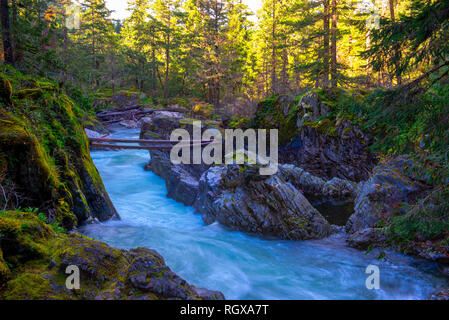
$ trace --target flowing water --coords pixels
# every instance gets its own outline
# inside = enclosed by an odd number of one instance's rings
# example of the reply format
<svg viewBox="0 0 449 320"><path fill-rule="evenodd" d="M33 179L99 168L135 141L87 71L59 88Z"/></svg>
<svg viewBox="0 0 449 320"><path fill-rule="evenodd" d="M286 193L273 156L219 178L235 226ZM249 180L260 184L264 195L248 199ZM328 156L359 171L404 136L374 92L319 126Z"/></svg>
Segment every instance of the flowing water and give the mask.
<svg viewBox="0 0 449 320"><path fill-rule="evenodd" d="M124 150L120 151L93 151L92 156L110 196L121 217L121 221L113 221L85 226L80 231L87 236L103 241L113 246L125 249L142 246L155 249L162 254L170 268L194 286L223 291L227 299L426 299L438 287L446 282L439 276L435 265L388 251L385 260L377 260L379 252L365 253L345 246L342 236L335 236L324 240L304 241L287 241L267 239L229 230L219 224L205 225L199 214L195 214L193 209L166 197L165 182L153 173L144 171L143 166L149 159L149 152L140 150ZM365 272L367 266L372 264L380 267L380 290L367 290L365 283L368 276ZM121 130L111 135L118 138L138 138L138 130Z"/></svg>

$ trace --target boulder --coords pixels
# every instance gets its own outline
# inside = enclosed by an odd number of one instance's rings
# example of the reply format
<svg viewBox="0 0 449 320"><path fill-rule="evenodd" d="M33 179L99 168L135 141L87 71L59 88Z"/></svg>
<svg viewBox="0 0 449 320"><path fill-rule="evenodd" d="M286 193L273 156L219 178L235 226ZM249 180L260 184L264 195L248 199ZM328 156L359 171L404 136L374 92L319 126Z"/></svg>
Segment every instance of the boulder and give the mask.
<svg viewBox="0 0 449 320"><path fill-rule="evenodd" d="M197 197L199 181L202 173L207 170L210 166L205 164L181 164L175 165L170 162L170 150L150 150L151 160L145 167L165 180L167 191L167 196L187 205L192 206ZM189 132L191 139L193 136L193 123L194 119L186 119L183 114L178 112L164 111L155 111L151 117L146 117L142 119L141 131L140 135L141 139L169 139L172 131L179 128L183 128ZM201 133L212 125L208 122L202 122ZM193 163L193 156L191 153L191 163Z"/></svg>
<svg viewBox="0 0 449 320"><path fill-rule="evenodd" d="M125 127L128 128L137 128L138 126L137 122L133 120L124 120L119 122L120 125Z"/></svg>
<svg viewBox="0 0 449 320"><path fill-rule="evenodd" d="M323 238L331 234L334 230L326 220L291 183L284 181L281 175L263 176L259 175L256 165L242 165L230 164L224 166L212 167L202 174L200 181L198 197L195 206L196 211L201 213L205 223L210 224L216 221L233 229L285 239L303 240Z"/></svg>
<svg viewBox="0 0 449 320"><path fill-rule="evenodd" d="M100 138L105 136L105 135L93 130L85 128L84 130L88 138Z"/></svg>
<svg viewBox="0 0 449 320"><path fill-rule="evenodd" d="M371 246L375 245L376 246L380 246L384 245L387 238L381 229L373 228L365 228L354 233L348 236L346 240L348 244L352 247L362 250L367 250Z"/></svg>
<svg viewBox="0 0 449 320"><path fill-rule="evenodd" d="M187 165L183 164L175 165L171 163L168 151L156 150L151 150L151 159L146 168L152 171L165 180L167 191L167 197L172 198L177 201L189 206L192 206L198 194L199 179L202 173L210 167L204 164L194 165Z"/></svg>
<svg viewBox="0 0 449 320"><path fill-rule="evenodd" d="M308 172L303 169L290 164L279 165L279 171L285 181L289 182L296 188L301 191L309 198L316 198L330 200L346 200L351 198L357 185L356 183L346 180L338 178L333 178L327 181Z"/></svg>
<svg viewBox="0 0 449 320"><path fill-rule="evenodd" d="M405 209L401 208L400 203L412 203L416 198L425 188L423 184L406 175L404 169L400 169L401 165L405 163L403 157L391 160L384 164L377 166L368 180L360 183L355 191L356 195L355 201L354 212L346 225L346 232L353 233L362 229L374 227L382 218L405 213Z"/></svg>
<svg viewBox="0 0 449 320"><path fill-rule="evenodd" d="M156 111L150 116L145 117L140 121L142 121L140 139L153 139L157 138L164 139L169 139L171 132L174 130L182 127L180 120L185 119L184 115L178 112L164 111Z"/></svg>
<svg viewBox="0 0 449 320"><path fill-rule="evenodd" d="M448 301L449 299L449 288L443 288L432 294L431 299L431 300L435 300Z"/></svg>
<svg viewBox="0 0 449 320"><path fill-rule="evenodd" d="M313 91L302 96L298 104L299 113L303 115L301 119L298 119L298 121L315 121L319 118L328 116L329 108L326 104L321 101L317 92ZM300 126L300 122L298 122L298 127Z"/></svg>
<svg viewBox="0 0 449 320"><path fill-rule="evenodd" d="M280 155L279 159L281 163L290 163L326 180L336 177L342 179L357 182L368 179L370 171L375 165L377 161L375 155L365 148L372 143L371 137L363 132L358 126L354 125L348 120L337 120L326 118L314 121L306 121L299 119L298 123L297 134L290 143L280 149Z"/></svg>

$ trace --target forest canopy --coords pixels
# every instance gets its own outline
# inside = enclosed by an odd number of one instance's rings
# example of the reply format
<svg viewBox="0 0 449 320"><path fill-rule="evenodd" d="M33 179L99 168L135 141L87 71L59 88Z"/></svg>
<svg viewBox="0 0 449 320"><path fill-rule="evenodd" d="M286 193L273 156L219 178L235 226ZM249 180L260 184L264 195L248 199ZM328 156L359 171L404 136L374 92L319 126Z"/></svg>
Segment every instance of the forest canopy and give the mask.
<svg viewBox="0 0 449 320"><path fill-rule="evenodd" d="M432 74L443 76L447 72L449 0L263 0L260 12L254 13L240 0L128 0L129 17L123 20L113 20L104 0L83 0L78 4L69 0L1 0L4 61L15 65L19 70L54 78L69 87L81 88L85 92L131 87L148 93L164 102L176 97L195 97L217 106L233 103L237 98L255 101L275 93L301 93L307 88L352 87L372 89L395 87Z"/></svg>

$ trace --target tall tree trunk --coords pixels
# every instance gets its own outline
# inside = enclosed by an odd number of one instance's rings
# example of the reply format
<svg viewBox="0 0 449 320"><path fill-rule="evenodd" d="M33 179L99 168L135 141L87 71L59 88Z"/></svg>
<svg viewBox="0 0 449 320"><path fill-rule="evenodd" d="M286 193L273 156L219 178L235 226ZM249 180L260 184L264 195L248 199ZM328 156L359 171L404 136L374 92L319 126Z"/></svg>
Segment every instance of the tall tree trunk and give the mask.
<svg viewBox="0 0 449 320"><path fill-rule="evenodd" d="M393 22L395 21L395 0L389 0L390 17ZM396 67L396 72L397 84L399 87L402 83L402 77L399 71L399 66L400 68L399 61L396 61L395 65ZM395 53L399 53L397 48L395 48Z"/></svg>
<svg viewBox="0 0 449 320"><path fill-rule="evenodd" d="M211 70L212 74L211 81L211 95L212 93L211 103L214 107L217 113L220 103L220 76L221 64L220 39L219 20L221 16L221 1L215 0L213 10L213 33L212 37L213 41L213 55L212 59L215 63Z"/></svg>
<svg viewBox="0 0 449 320"><path fill-rule="evenodd" d="M11 35L10 23L9 10L9 5L8 0L0 0L0 10L1 18L2 32L2 36L4 55L4 59L5 63L12 65L14 64L14 58L13 41Z"/></svg>
<svg viewBox="0 0 449 320"><path fill-rule="evenodd" d="M287 71L288 59L288 54L287 49L284 48L282 52L282 63L281 82L280 92L284 93L287 91L288 87L288 75Z"/></svg>
<svg viewBox="0 0 449 320"><path fill-rule="evenodd" d="M331 43L331 85L333 88L337 86L337 76L338 78L337 71L337 23L338 19L337 6L337 0L332 0L332 10Z"/></svg>
<svg viewBox="0 0 449 320"><path fill-rule="evenodd" d="M68 61L68 33L67 28L65 25L63 28L63 46L64 50L63 55L63 73L62 78L63 82L67 81ZM65 19L65 14L64 17Z"/></svg>
<svg viewBox="0 0 449 320"><path fill-rule="evenodd" d="M152 30L153 34L152 35L152 86L153 94L156 92L157 80L156 57L155 59L155 40L154 27Z"/></svg>
<svg viewBox="0 0 449 320"><path fill-rule="evenodd" d="M92 60L94 73L93 76L93 84L95 88L96 88L98 84L97 77L97 73L98 65L96 57L96 47L95 38L96 34L95 33L95 28L93 23L92 25ZM91 15L92 19L92 24L94 20L94 8L92 7L91 9L92 11Z"/></svg>
<svg viewBox="0 0 449 320"><path fill-rule="evenodd" d="M164 99L168 99L168 86L169 72L170 52L170 33L171 23L170 25L171 20L170 13L168 15L166 39L166 54L165 52L166 58L166 65L165 76L164 95Z"/></svg>
<svg viewBox="0 0 449 320"><path fill-rule="evenodd" d="M323 74L322 78L323 88L327 88L329 85L329 59L330 61L329 52L329 26L330 18L329 20L330 6L330 0L324 0L323 3L324 7L323 18L323 34L324 32L323 39Z"/></svg>
<svg viewBox="0 0 449 320"><path fill-rule="evenodd" d="M392 21L395 21L395 13L394 2L396 1L392 0L389 0L389 1L390 17Z"/></svg>
<svg viewBox="0 0 449 320"><path fill-rule="evenodd" d="M276 18L276 0L273 0L272 9L272 72L271 79L272 81L271 86L271 90L273 94L276 93L277 89L276 70Z"/></svg>

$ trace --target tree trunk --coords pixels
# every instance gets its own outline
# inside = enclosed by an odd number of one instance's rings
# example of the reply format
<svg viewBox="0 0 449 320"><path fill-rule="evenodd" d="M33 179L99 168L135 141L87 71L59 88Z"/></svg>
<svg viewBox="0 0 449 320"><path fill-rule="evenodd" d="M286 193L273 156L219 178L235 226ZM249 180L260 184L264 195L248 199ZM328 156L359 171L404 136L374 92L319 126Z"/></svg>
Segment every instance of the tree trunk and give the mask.
<svg viewBox="0 0 449 320"><path fill-rule="evenodd" d="M329 14L330 0L324 0L323 3L324 7L323 18L323 30L324 34L323 39L323 77L322 75L323 88L327 88L329 85L329 59L330 61L329 52Z"/></svg>
<svg viewBox="0 0 449 320"><path fill-rule="evenodd" d="M276 49L275 47L276 43L275 44L276 36L276 0L273 0L272 11L272 20L273 18L272 25L272 74L271 78L272 82L271 86L271 90L273 94L276 93L277 88L276 71Z"/></svg>
<svg viewBox="0 0 449 320"><path fill-rule="evenodd" d="M4 55L4 59L5 63L12 65L14 64L14 58L13 43L11 35L10 22L9 11L9 7L8 0L0 0L0 12L1 16L2 34L3 45Z"/></svg>
<svg viewBox="0 0 449 320"><path fill-rule="evenodd" d="M170 26L171 19L170 14L169 12L168 19L166 39L166 67L165 76L164 95L164 99L168 99L168 86L169 72L170 52L170 30L171 24Z"/></svg>
<svg viewBox="0 0 449 320"><path fill-rule="evenodd" d="M392 21L395 21L395 15L394 0L389 0L389 2L390 16Z"/></svg>
<svg viewBox="0 0 449 320"><path fill-rule="evenodd" d="M157 83L157 74L155 52L155 40L154 27L152 31L153 32L152 37L152 85L153 95L156 91Z"/></svg>
<svg viewBox="0 0 449 320"><path fill-rule="evenodd" d="M337 23L338 19L337 10L337 0L332 0L332 19L331 40L331 85L333 88L337 86L337 76L338 78L337 71Z"/></svg>
<svg viewBox="0 0 449 320"><path fill-rule="evenodd" d="M390 17L393 22L395 21L395 1L393 0L389 0ZM402 85L402 77L399 71L399 66L400 68L399 61L395 62L396 70L397 85L400 86ZM396 48L395 47L396 54L398 49Z"/></svg>
<svg viewBox="0 0 449 320"><path fill-rule="evenodd" d="M92 60L94 73L93 76L93 84L95 88L96 88L98 84L97 79L97 72L98 64L96 59L95 36L96 36L95 32L95 28L93 24L92 25ZM92 21L94 21L94 8L91 8L92 12L91 17L92 17Z"/></svg>

